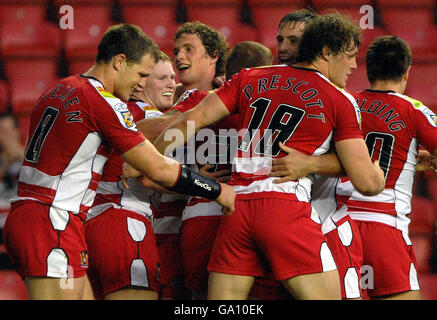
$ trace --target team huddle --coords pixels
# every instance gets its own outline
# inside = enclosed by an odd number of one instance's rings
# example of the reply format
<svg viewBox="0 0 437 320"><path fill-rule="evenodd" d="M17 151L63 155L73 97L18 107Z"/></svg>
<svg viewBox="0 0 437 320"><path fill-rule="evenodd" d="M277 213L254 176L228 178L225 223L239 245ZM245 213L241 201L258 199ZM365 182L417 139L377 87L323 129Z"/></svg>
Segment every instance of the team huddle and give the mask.
<svg viewBox="0 0 437 320"><path fill-rule="evenodd" d="M34 108L17 191L4 227L4 243L12 263L25 282L30 299L199 299L220 300L271 299L421 299L416 260L408 232L413 183L416 170L437 170L437 116L419 101L404 95L412 60L411 51L407 43L395 36L378 37L366 48L360 48L361 29L352 20L340 14L319 15L309 10L299 10L285 16L279 23L277 41L277 66L271 51L260 43L245 40L231 49L218 31L197 21L181 24L174 37L174 71L171 59L136 25L121 24L109 28L100 41L95 64L86 73L67 77L41 95ZM360 92L348 92L347 77L357 68L356 57L358 50L366 50L366 66L370 88ZM59 284L67 278L75 284L67 289ZM363 277L373 277L366 286Z"/></svg>

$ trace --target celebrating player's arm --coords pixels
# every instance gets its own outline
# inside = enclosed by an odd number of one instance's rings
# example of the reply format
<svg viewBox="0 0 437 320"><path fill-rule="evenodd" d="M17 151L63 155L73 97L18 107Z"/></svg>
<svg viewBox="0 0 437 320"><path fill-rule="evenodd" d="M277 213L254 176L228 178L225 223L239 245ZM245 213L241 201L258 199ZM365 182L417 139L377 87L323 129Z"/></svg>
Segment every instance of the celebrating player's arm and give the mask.
<svg viewBox="0 0 437 320"><path fill-rule="evenodd" d="M363 139L347 139L336 142L336 146L337 154L342 163L346 173L356 190L362 194L368 196L377 195L385 188L385 182L384 173L380 167L378 161L371 162L371 160L369 156L367 147Z"/></svg>
<svg viewBox="0 0 437 320"><path fill-rule="evenodd" d="M273 182L280 183L297 179L312 173L320 174L328 176L344 176L346 172L336 153L330 153L316 156L306 155L296 150L278 143L282 150L288 154L286 156L272 161L272 168L270 176L275 177L281 177ZM365 195L375 195L382 191L385 184L383 172L376 161L373 164L373 168L369 166L368 156L362 152L367 150L364 141L354 141L358 139L349 139L341 141L336 144L336 148L340 150L344 159L341 161L348 161L348 166L359 166L364 170L368 170L369 174L365 173L355 168L353 170L354 180L351 180L354 185L359 192ZM359 152L363 154L363 157L358 157ZM351 151L347 151L349 147Z"/></svg>
<svg viewBox="0 0 437 320"><path fill-rule="evenodd" d="M158 153L150 142L146 140L145 141L125 152L120 156L134 168L158 184L172 191L182 194L189 194L215 200L224 207L224 214L231 214L234 209L235 192L231 186L212 180L194 172L185 166L172 159L165 157Z"/></svg>
<svg viewBox="0 0 437 320"><path fill-rule="evenodd" d="M215 92L207 96L194 108L183 113L163 132L155 139L154 144L158 151L165 155L171 152L177 147L183 145L194 133L198 132L198 130L218 121L230 114L228 109L217 95ZM178 132L182 133L183 139L169 139L167 136L172 132ZM194 125L193 130L188 131L187 123L191 123ZM214 113L210 111L214 109Z"/></svg>
<svg viewBox="0 0 437 320"><path fill-rule="evenodd" d="M153 118L149 118L141 120L136 123L137 129L143 133L148 140L152 141L171 123L178 117L180 113L178 110L173 109L168 111L162 115L158 117Z"/></svg>
<svg viewBox="0 0 437 320"><path fill-rule="evenodd" d="M270 176L279 178L273 181L275 183L282 183L288 181L295 180L310 174L321 174L327 176L340 177L345 175L344 170L335 152L331 152L326 154L314 156L307 155L292 148L286 146L279 142L279 147L288 155L277 159L272 159L272 166Z"/></svg>

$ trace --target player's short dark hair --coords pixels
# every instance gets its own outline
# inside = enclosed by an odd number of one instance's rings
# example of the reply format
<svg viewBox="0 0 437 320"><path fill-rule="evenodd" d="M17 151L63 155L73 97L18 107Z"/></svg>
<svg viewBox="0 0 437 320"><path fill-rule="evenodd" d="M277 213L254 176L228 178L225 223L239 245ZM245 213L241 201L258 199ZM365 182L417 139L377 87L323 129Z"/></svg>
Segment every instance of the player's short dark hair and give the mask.
<svg viewBox="0 0 437 320"><path fill-rule="evenodd" d="M98 52L96 58L96 62L100 62L109 63L113 57L119 54L125 54L128 63L139 63L145 54L150 54L157 63L159 56L159 50L157 46L138 26L129 24L118 24L108 28L103 35L98 47Z"/></svg>
<svg viewBox="0 0 437 320"><path fill-rule="evenodd" d="M285 25L290 23L294 23L303 22L307 23L317 16L316 12L309 9L300 9L288 14L283 17L279 23L278 28L279 29L280 29Z"/></svg>
<svg viewBox="0 0 437 320"><path fill-rule="evenodd" d="M350 49L352 45L358 47L361 45L361 28L347 16L336 13L331 14L319 15L313 18L306 26L298 47L298 55L296 61L309 63L315 60L321 54L324 47L329 48L333 54L338 54L346 51Z"/></svg>
<svg viewBox="0 0 437 320"><path fill-rule="evenodd" d="M274 59L273 55L270 49L261 44L257 42L251 41L243 41L234 46L230 52L227 58L226 69L226 79L230 79L232 75L238 73L241 69L246 68L262 66L266 65L270 65L273 63Z"/></svg>
<svg viewBox="0 0 437 320"><path fill-rule="evenodd" d="M411 50L407 43L401 39L395 36L381 36L383 37L378 37L370 44L366 53L366 60L367 76L370 83L372 83L378 80L389 80L399 82L411 64L412 60L412 55Z"/></svg>
<svg viewBox="0 0 437 320"><path fill-rule="evenodd" d="M226 39L220 32L213 28L198 21L193 22L187 22L181 25L178 29L174 37L174 41L178 40L183 34L193 34L197 35L200 39L208 55L212 58L218 57L216 64L216 69L215 76L225 75L226 55L229 48L229 45Z"/></svg>

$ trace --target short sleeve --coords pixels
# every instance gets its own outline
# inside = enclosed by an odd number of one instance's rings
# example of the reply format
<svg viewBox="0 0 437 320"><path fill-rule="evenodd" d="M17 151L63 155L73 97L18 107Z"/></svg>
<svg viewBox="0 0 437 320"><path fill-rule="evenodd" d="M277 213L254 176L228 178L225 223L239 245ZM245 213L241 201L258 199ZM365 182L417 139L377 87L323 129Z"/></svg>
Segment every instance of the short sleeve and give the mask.
<svg viewBox="0 0 437 320"><path fill-rule="evenodd" d="M422 105L421 107L414 109L414 116L415 122L416 134L419 139L420 144L431 153L437 149L437 116L432 110L427 107Z"/></svg>
<svg viewBox="0 0 437 320"><path fill-rule="evenodd" d="M110 147L114 148L118 154L122 154L137 145L146 140L143 134L137 130L133 117L126 104L120 100L115 98L96 97L89 101L93 112L92 115L97 127Z"/></svg>
<svg viewBox="0 0 437 320"><path fill-rule="evenodd" d="M239 103L239 99L241 91L240 89L241 85L242 78L244 73L240 71L240 73L233 75L231 79L225 82L223 86L217 89L216 93L221 100L223 102L230 113L231 114L238 112Z"/></svg>
<svg viewBox="0 0 437 320"><path fill-rule="evenodd" d="M363 138L362 132L360 128L360 123L361 119L359 110L355 103L349 99L345 97L341 97L336 103L337 107L336 114L336 121L334 133L334 138L335 142L348 139Z"/></svg>

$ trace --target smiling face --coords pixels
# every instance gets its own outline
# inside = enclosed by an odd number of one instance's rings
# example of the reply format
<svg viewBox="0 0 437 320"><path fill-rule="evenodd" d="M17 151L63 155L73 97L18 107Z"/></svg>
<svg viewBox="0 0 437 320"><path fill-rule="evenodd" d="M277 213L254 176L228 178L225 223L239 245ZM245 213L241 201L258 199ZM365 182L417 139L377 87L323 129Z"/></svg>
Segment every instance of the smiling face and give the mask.
<svg viewBox="0 0 437 320"><path fill-rule="evenodd" d="M277 41L277 58L279 63L284 64L291 65L296 62L296 58L298 54L298 46L303 33L304 32L305 22L291 22L286 23L278 30Z"/></svg>
<svg viewBox="0 0 437 320"><path fill-rule="evenodd" d="M145 86L146 79L151 73L155 65L155 61L153 57L149 54L145 54L142 58L139 63L127 63L126 59L122 59L118 64L118 70L115 78L114 89L114 95L121 99L121 100L128 101L131 94L134 90L143 90Z"/></svg>
<svg viewBox="0 0 437 320"><path fill-rule="evenodd" d="M345 87L350 73L357 68L356 57L358 50L355 45L351 45L348 49L335 55L330 54L327 58L328 60L328 71L327 77L334 83L341 88Z"/></svg>
<svg viewBox="0 0 437 320"><path fill-rule="evenodd" d="M173 96L176 86L175 77L175 73L172 66L171 62L167 61L159 61L155 66L152 71L146 82L146 85L144 89L144 94L157 109L161 111L172 107Z"/></svg>
<svg viewBox="0 0 437 320"><path fill-rule="evenodd" d="M195 34L182 34L179 38L175 40L174 45L175 66L180 80L186 89L199 88L201 83L209 81L211 84L215 74L215 64L218 58L211 58L208 54L200 38Z"/></svg>

